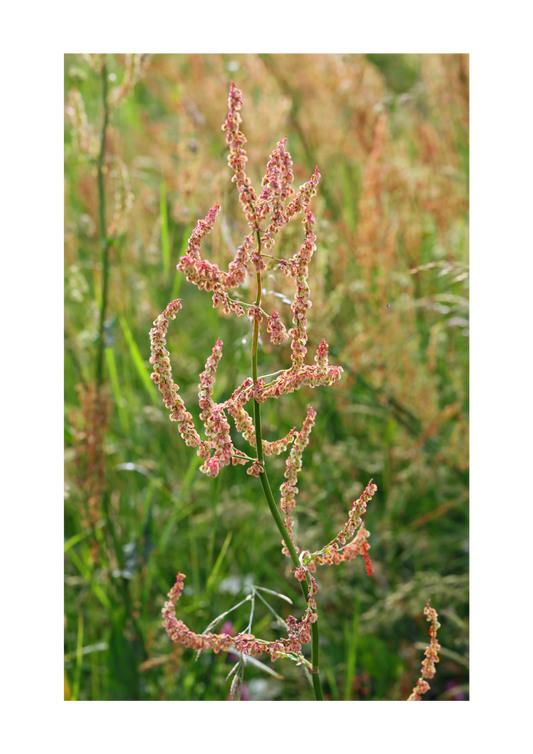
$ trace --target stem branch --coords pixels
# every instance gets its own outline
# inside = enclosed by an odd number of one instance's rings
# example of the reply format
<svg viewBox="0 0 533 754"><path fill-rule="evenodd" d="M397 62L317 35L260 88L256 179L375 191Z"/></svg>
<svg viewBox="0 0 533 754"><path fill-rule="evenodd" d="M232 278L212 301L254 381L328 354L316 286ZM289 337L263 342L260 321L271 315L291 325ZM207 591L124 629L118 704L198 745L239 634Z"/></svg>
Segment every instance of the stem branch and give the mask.
<svg viewBox="0 0 533 754"><path fill-rule="evenodd" d="M289 551L292 562L297 569L301 566L295 547L285 527L275 502L266 471L265 469L259 476L268 505L277 527ZM319 643L318 620L311 625L312 680L316 701L323 701L323 696L319 673ZM254 399L254 417L257 457L260 465L264 468L262 440L261 417L260 403ZM258 320L254 319L251 365L252 369L252 378L255 384L258 378L257 353L259 326ZM262 287L260 270L256 274L257 282L257 293L255 305L260 307ZM303 595L306 602L308 598L308 591L304 585L304 582L300 582ZM259 254L261 254L261 243L259 231L256 225L256 230L259 247ZM306 583L309 584L309 578L306 574Z"/></svg>

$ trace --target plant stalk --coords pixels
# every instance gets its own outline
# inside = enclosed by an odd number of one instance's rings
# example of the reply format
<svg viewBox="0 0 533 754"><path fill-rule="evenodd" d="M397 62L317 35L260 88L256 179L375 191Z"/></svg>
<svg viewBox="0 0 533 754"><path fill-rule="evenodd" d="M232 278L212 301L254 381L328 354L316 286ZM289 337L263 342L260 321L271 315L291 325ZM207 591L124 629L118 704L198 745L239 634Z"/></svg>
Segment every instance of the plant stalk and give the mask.
<svg viewBox="0 0 533 754"><path fill-rule="evenodd" d="M297 569L301 566L295 547L285 527L273 496L267 474L265 469L259 476L268 505L277 527L289 551L292 562ZM324 701L319 674L319 642L318 619L311 627L311 641L312 681L316 701ZM254 399L254 422L255 428L257 457L260 465L264 468L264 461L262 443L261 412L260 403ZM254 319L251 366L252 370L252 378L255 384L258 378L258 368L257 359L259 328L258 320ZM261 274L259 270L256 275L257 283L257 292L255 305L259 307L261 303L262 287ZM308 598L308 591L304 585L304 582L300 582L303 595L306 602ZM261 244L259 230L256 229L259 247L259 253L261 253ZM309 578L306 573L306 582L309 586Z"/></svg>
<svg viewBox="0 0 533 754"><path fill-rule="evenodd" d="M102 289L99 329L99 335L96 365L96 377L98 386L102 386L103 380L104 331L107 305L109 269L109 242L107 235L105 212L105 196L103 168L104 164L106 143L106 134L109 118L109 110L107 98L108 89L107 78L107 67L104 60L101 73L102 83L102 92L104 115L101 136L100 152L97 165L97 176L99 211L100 241L101 247Z"/></svg>

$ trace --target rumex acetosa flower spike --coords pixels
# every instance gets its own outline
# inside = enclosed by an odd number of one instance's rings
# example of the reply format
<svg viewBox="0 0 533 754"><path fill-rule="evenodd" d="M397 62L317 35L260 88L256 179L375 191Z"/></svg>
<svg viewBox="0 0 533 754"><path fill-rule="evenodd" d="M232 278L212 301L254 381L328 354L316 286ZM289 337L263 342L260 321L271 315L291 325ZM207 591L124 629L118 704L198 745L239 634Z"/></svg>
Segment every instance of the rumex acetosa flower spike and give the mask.
<svg viewBox="0 0 533 754"><path fill-rule="evenodd" d="M270 341L274 344L281 344L290 337L277 311L273 311L271 315L268 317L267 324L267 332L270 333Z"/></svg>
<svg viewBox="0 0 533 754"><path fill-rule="evenodd" d="M256 441L255 428L251 417L238 401L233 402L228 405L228 411L234 419L236 428L237 430L250 445L256 451Z"/></svg>
<svg viewBox="0 0 533 754"><path fill-rule="evenodd" d="M199 395L199 406L201 410L200 419L205 421L214 407L214 403L211 396L212 396L218 365L222 356L222 349L223 343L221 339L218 339L213 349L211 354L206 363L205 370L200 374Z"/></svg>
<svg viewBox="0 0 533 754"><path fill-rule="evenodd" d="M316 411L313 407L309 405L306 418L303 424L302 429L296 436L293 442L289 456L286 462L285 476L287 481L280 486L280 491L282 494L280 505L286 516L284 524L291 539L294 543L293 530L294 521L290 515L295 506L295 497L298 492L297 482L298 480L298 473L302 467L302 457L304 449L308 444L311 431L315 423ZM283 541L282 553L290 558L290 554L285 542Z"/></svg>
<svg viewBox="0 0 533 754"><path fill-rule="evenodd" d="M247 142L244 134L240 131L239 126L242 121L239 111L243 105L242 91L237 89L232 80L228 98L229 113L221 129L226 133L226 141L230 148L230 153L228 157L228 165L234 172L232 180L237 186L240 201L247 218L250 227L255 231L259 218L256 213L255 204L258 198L245 171L245 167L248 159L243 145Z"/></svg>
<svg viewBox="0 0 533 754"><path fill-rule="evenodd" d="M217 218L221 208L219 203L216 203L210 210L204 220L199 220L189 239L186 254L180 258L180 260L176 267L178 271L184 273L188 281L194 283L199 289L206 288L210 290L207 286L214 282L218 282L218 266L209 263L202 265L202 261L200 253L200 247L204 238L212 232L214 224Z"/></svg>
<svg viewBox="0 0 533 754"><path fill-rule="evenodd" d="M366 511L366 506L378 489L371 479L362 494L352 505L347 522L337 536L327 545L320 550L312 554L307 551L302 555L302 563L311 570L315 571L315 565L334 565L354 559L357 555L361 555L364 559L366 571L369 576L373 573L373 569L369 553L370 546L367 541L369 533L362 522L362 516ZM360 527L354 540L347 545L346 542L354 533Z"/></svg>
<svg viewBox="0 0 533 754"><path fill-rule="evenodd" d="M250 445L256 451L256 439L255 428L252 419L246 410L236 401L228 406L228 410L234 419L237 430ZM296 431L293 427L286 436L276 441L269 442L264 439L262 441L263 451L266 456L278 455L285 451L290 443L293 442Z"/></svg>
<svg viewBox="0 0 533 754"><path fill-rule="evenodd" d="M315 358L316 365L296 366L284 371L274 380L266 385L262 380L255 387L250 377L239 387L232 397L226 402L226 406L233 404L238 399L242 406L252 397L256 397L259 402L263 402L271 398L275 399L287 394L293 393L303 387L331 386L340 380L343 371L342 367L328 365L328 346L324 339L318 349Z"/></svg>
<svg viewBox="0 0 533 754"><path fill-rule="evenodd" d="M215 403L212 396L217 369L222 355L222 340L217 341L200 376L199 395L200 417L204 425L207 440L201 440L172 380L169 356L164 344L169 321L182 308L180 299L171 303L155 322L150 334L152 342L153 379L158 384L171 415L187 444L198 448L197 452L205 461L199 469L205 474L215 477L225 465L249 464L247 474L258 477L265 473L264 462L259 461L255 425L244 407L249 400L260 403L289 394L303 387L331 386L339 380L343 369L329 364L328 344L323 339L315 352L314 364L306 364L307 342L307 314L312 305L308 282L310 261L316 248L315 219L309 207L321 178L318 166L310 179L294 193L291 155L286 149L287 137L283 138L272 152L261 185L261 195L257 195L245 170L248 158L244 147L246 139L240 129L243 93L231 82L228 99L228 115L222 127L230 150L228 161L251 232L244 239L227 271L201 257L200 245L212 230L220 210L218 203L213 206L206 217L198 222L190 237L186 253L176 268L201 290L210 291L214 308L222 305L225 314L247 315L255 320L254 330L267 317L266 328L272 343L278 345L290 337L292 365L267 384L263 378L245 380L224 403ZM320 551L312 554L306 550L300 557L300 565L291 569L297 580L309 583L306 610L300 622L291 615L287 620L288 636L268 643L249 634L196 634L175 616L175 605L182 592L184 575L179 574L163 610L163 623L171 640L198 650L212 649L216 652L233 649L246 655L269 653L272 661L290 652L300 653L302 645L311 641L311 626L317 620L315 595L318 587L312 575L318 564L336 564L361 555L369 575L373 572L367 540L369 533L360 519L376 489L371 480L361 497L353 504L348 521L337 537ZM295 290L292 306L293 326L288 333L276 310L269 316L259 304L249 304L230 298L227 292L245 283L248 271L259 273L268 268L262 255L275 244L274 237L288 222L302 212L305 237L302 246L290 260L277 260L283 272L294 280ZM292 517L302 456L315 421L316 411L310 405L300 432L293 427L285 437L271 442L261 439L264 457L284 452L292 444L286 464L285 481L280 488L287 534L294 543ZM251 458L233 446L227 412L234 418L236 428L255 451ZM434 655L426 653L427 673L431 672L430 661ZM264 231L259 224L264 220L269 223ZM284 540L282 553L290 556ZM355 535L347 545L346 539Z"/></svg>
<svg viewBox="0 0 533 754"><path fill-rule="evenodd" d="M223 404L214 403L211 397L215 379L216 370L222 354L222 342L219 338L216 343L211 355L207 361L205 370L201 375L199 387L199 405L202 410L200 417L204 423L209 445L215 452L212 458L206 461L200 470L211 476L216 476L221 468L230 464L235 453L235 449L230 436L230 426L227 420Z"/></svg>
<svg viewBox="0 0 533 754"><path fill-rule="evenodd" d="M154 369L151 377L158 386L163 395L165 406L171 410L170 419L178 423L178 430L188 446L197 447L197 453L205 461L200 467L201 472L210 476L216 477L221 469L231 463L235 450L230 435L230 427L226 417L224 404L216 404L212 399L216 371L222 355L222 341L218 339L207 362L205 369L200 376L199 395L200 417L205 426L207 441L202 441L194 426L191 414L187 411L183 401L179 394L179 386L173 383L168 349L165 348L169 320L175 318L176 314L182 307L181 300L176 300L167 306L166 310L154 321L154 326L150 332L151 344L151 354L150 361Z"/></svg>
<svg viewBox="0 0 533 754"><path fill-rule="evenodd" d="M292 428L286 436L276 441L268 442L270 441L263 440L263 448L264 454L268 456L275 455L279 455L286 450L289 444L293 442L297 434L296 428Z"/></svg>
<svg viewBox="0 0 533 754"><path fill-rule="evenodd" d="M425 652L425 658L422 663L422 673L407 701L421 701L421 695L427 692L430 687L425 679L429 679L433 678L436 672L435 663L439 662L438 651L442 648L437 640L437 631L440 626L438 619L438 615L435 609L430 607L430 601L429 599L424 609L424 613L431 624L429 631L430 637L430 643Z"/></svg>
<svg viewBox="0 0 533 754"><path fill-rule="evenodd" d="M307 351L306 345L307 341L307 313L312 305L308 280L308 266L315 248L316 236L314 232L315 219L311 211L307 209L303 222L305 226L305 240L299 252L294 256L294 263L291 269L291 276L296 278L294 299L291 307L293 314L293 320L294 327L290 329L288 334L292 337L291 347L292 351L291 358L294 366L300 366L304 364L304 358Z"/></svg>
<svg viewBox="0 0 533 754"><path fill-rule="evenodd" d="M312 197L316 195L321 176L318 166L317 166L311 178L301 186L295 196L287 206L285 213L288 221L297 214L301 212L308 207Z"/></svg>
<svg viewBox="0 0 533 754"><path fill-rule="evenodd" d="M257 656L264 653L270 654L272 662L288 652L300 652L302 644L308 643L311 639L311 631L310 624L316 621L316 604L313 598L317 588L313 578L310 584L306 612L299 623L292 615L287 618L288 638L279 638L273 641L258 640L253 634L238 634L234 636L224 633L220 634L206 633L198 634L189 629L182 620L176 619L176 604L183 592L185 574L177 573L176 582L169 592L167 600L162 609L163 625L169 637L173 642L182 644L186 647L199 651L212 649L216 653L233 649L245 655Z"/></svg>
<svg viewBox="0 0 533 754"><path fill-rule="evenodd" d="M162 314L154 321L154 327L150 330L151 348L150 362L153 366L151 377L157 385L163 396L166 408L171 410L170 419L178 423L178 429L187 446L198 447L198 455L203 458L207 458L209 451L207 444L202 441L194 426L191 414L187 411L178 391L179 387L172 379L172 372L169 358L170 354L166 348L166 336L170 319L175 319L176 313L182 309L181 299L177 299L169 304Z"/></svg>
<svg viewBox="0 0 533 754"><path fill-rule="evenodd" d="M253 242L253 234L246 236L242 245L238 248L234 258L230 264L227 272L220 269L218 265L201 258L200 251L201 242L213 229L214 224L220 211L220 206L217 202L211 209L204 220L199 220L189 240L186 254L181 257L176 269L186 275L186 279L197 286L201 290L213 292L213 306L217 307L220 302L241 316L245 311L238 305L230 302L226 292L229 290L238 288L246 279L247 267Z"/></svg>
<svg viewBox="0 0 533 754"><path fill-rule="evenodd" d="M258 459L256 458L251 465L247 468L247 474L258 477L264 472L264 466L260 463Z"/></svg>
<svg viewBox="0 0 533 754"><path fill-rule="evenodd" d="M294 178L290 153L286 149L287 137L284 137L273 151L270 157L265 175L262 180L262 192L257 203L259 219L264 219L272 212L272 220L269 234L262 237L266 248L270 248L274 243L271 234L277 232L285 223L283 201L295 192L291 185Z"/></svg>

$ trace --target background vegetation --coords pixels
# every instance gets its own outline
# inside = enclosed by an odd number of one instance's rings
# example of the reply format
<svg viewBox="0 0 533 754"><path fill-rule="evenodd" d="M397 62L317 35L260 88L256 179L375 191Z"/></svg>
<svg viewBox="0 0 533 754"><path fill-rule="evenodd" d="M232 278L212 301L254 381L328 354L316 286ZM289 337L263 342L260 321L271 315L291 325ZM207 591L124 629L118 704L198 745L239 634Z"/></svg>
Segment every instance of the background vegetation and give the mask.
<svg viewBox="0 0 533 754"><path fill-rule="evenodd" d="M172 297L182 296L185 308L169 331L173 371L189 410L195 405L198 377L218 335L226 343L214 399L222 399L249 373L250 321L227 318L211 308L210 297L186 283L174 269L195 223L218 200L224 209L206 248L211 259L226 266L246 229L227 162L223 131L230 79L244 92L243 130L248 140L249 174L257 188L273 146L286 134L298 187L319 164L323 178L313 208L319 245L311 266L310 349L326 337L332 361L346 369L340 384L330 389L307 390L262 406L267 439L275 439L303 420L308 401L319 411L305 455L296 518L295 541L312 550L330 540L343 524L352 503L372 476L379 487L366 515L375 574L367 579L362 561L318 570L323 691L332 700L405 700L418 677L429 629L422 612L428 597L440 615L441 662L426 699L468 699L468 55L225 55L156 55L143 62L138 82L127 98L117 96L129 64L124 56L107 56L109 97L116 100L108 126L103 173L110 250L103 337L99 337L104 280L99 229L98 141L103 121L102 78L83 56L65 56L67 119L65 135L65 432L66 454L65 549L65 695L71 700L214 700L227 698L232 658L204 653L196 663L194 653L171 644L161 626L160 610L179 569L189 576L178 611L196 632L241 599L249 582L289 595L298 608L272 600L279 613L300 615L300 599L257 480L230 466L214 481L197 472L200 460L181 440L150 380L148 329ZM270 666L281 678L248 666L244 699L312 699L313 693L301 670L281 661ZM262 374L289 365L289 347L272 349L265 341ZM282 306L285 281L278 275L268 278L270 309ZM254 634L274 637L271 615L257 607ZM277 248L281 255L293 254L301 241L297 222ZM249 620L245 605L229 616L234 631L243 630ZM271 481L278 486L283 479L284 457L269 462ZM73 113L82 96L88 121Z"/></svg>

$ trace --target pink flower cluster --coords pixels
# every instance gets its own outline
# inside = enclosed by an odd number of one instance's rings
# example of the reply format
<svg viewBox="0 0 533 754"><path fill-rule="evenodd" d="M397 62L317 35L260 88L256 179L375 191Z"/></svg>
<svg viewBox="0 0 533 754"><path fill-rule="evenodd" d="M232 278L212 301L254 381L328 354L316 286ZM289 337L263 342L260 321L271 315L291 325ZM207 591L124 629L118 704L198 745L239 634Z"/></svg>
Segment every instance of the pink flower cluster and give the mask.
<svg viewBox="0 0 533 754"><path fill-rule="evenodd" d="M342 367L329 365L328 358L328 346L324 339L317 349L315 357L315 365L308 365L296 366L284 371L274 380L267 384L260 378L255 385L250 381L239 386L239 398L242 406L253 397L260 402L264 402L268 399L277 399L284 395L292 393L303 387L331 386L340 380L343 371ZM227 403L233 403L233 395Z"/></svg>
<svg viewBox="0 0 533 754"><path fill-rule="evenodd" d="M183 621L176 618L176 604L183 591L185 574L177 573L176 582L169 592L167 600L162 609L163 625L170 639L196 651L200 651L212 649L216 653L233 649L243 654L255 656L265 653L270 654L272 662L288 652L300 653L302 644L310 643L311 637L311 624L316 621L316 603L314 597L318 589L315 579L311 578L309 585L307 606L303 617L299 622L292 615L287 618L288 638L280 638L270 641L258 639L252 634L238 634L234 636L226 633L216 634L210 633L198 634L190 630Z"/></svg>
<svg viewBox="0 0 533 754"><path fill-rule="evenodd" d="M306 610L300 622L299 622L291 615L287 620L289 640L291 642L289 650L297 653L301 652L301 645L311 642L311 624L317 621L317 616L316 612L317 606L314 596L318 590L318 586L314 578L310 577L308 585L308 594Z"/></svg>
<svg viewBox="0 0 533 754"><path fill-rule="evenodd" d="M308 445L310 434L315 423L316 411L313 407L309 405L306 418L303 424L302 429L295 438L288 458L286 462L286 469L284 475L287 480L280 487L280 491L282 495L280 506L286 515L284 524L292 542L294 542L293 529L294 522L291 513L295 506L295 497L299 490L297 486L298 474L302 467L302 457L304 449ZM282 553L288 557L291 557L285 541L282 541L283 548Z"/></svg>
<svg viewBox="0 0 533 754"><path fill-rule="evenodd" d="M374 571L369 553L370 546L367 540L370 533L363 524L359 530L354 540L349 544L341 548L335 543L327 549L319 554L315 554L307 564L307 567L310 572L316 571L316 565L337 565L343 562L348 562L354 559L358 555L362 555L365 565L365 569L368 576L371 576Z"/></svg>
<svg viewBox="0 0 533 754"><path fill-rule="evenodd" d="M220 303L224 303L224 311L227 315L233 310L239 317L244 315L244 308L239 304L230 300L227 291L238 288L246 279L248 262L252 245L252 235L246 236L243 243L238 249L233 260L229 265L227 272L220 269L218 265L200 257L200 245L202 241L212 230L220 210L220 205L217 203L212 207L204 220L199 220L189 240L186 254L181 257L176 269L185 274L188 281L196 285L199 289L213 292L213 305L215 309Z"/></svg>
<svg viewBox="0 0 533 754"><path fill-rule="evenodd" d="M180 434L188 446L199 448L198 455L204 459L208 456L208 445L202 441L194 426L191 414L187 410L178 392L180 387L173 382L169 356L169 352L166 348L166 336L170 319L175 319L177 313L183 307L180 299L170 303L164 311L154 322L154 327L150 330L151 350L150 362L153 366L151 377L157 385L162 394L166 408L171 410L170 419L177 422Z"/></svg>
<svg viewBox="0 0 533 754"><path fill-rule="evenodd" d="M424 609L424 613L431 624L429 629L430 643L425 652L425 658L422 663L422 673L407 701L421 701L421 695L427 692L430 687L425 678L433 678L436 672L435 663L439 662L438 651L442 648L437 640L437 631L440 626L438 619L438 615L435 609L430 607L430 601L429 599Z"/></svg>
<svg viewBox="0 0 533 754"><path fill-rule="evenodd" d="M248 160L246 151L243 147L247 140L239 128L242 119L239 113L243 103L242 91L236 88L233 80L230 85L228 100L229 113L226 120L222 126L222 130L226 133L226 141L230 148L230 153L228 159L228 165L235 172L232 181L236 183L241 203L250 227L255 231L259 217L256 217L255 204L258 198L245 171L245 167Z"/></svg>
<svg viewBox="0 0 533 754"><path fill-rule="evenodd" d="M206 364L205 370L200 374L199 395L199 405L201 409L200 418L204 423L208 445L215 450L213 457L206 460L201 469L205 473L211 476L216 476L221 468L230 464L234 453L234 447L230 435L230 427L223 408L212 400L212 396L217 368L221 358L223 342L218 339Z"/></svg>
<svg viewBox="0 0 533 754"><path fill-rule="evenodd" d="M290 153L286 150L287 136L277 144L277 148L271 154L266 173L262 180L262 192L259 199L260 220L264 219L272 212L271 222L262 235L262 244L265 249L270 249L275 242L273 237L288 221L283 205L283 201L295 192L291 185L294 178Z"/></svg>
<svg viewBox="0 0 533 754"><path fill-rule="evenodd" d="M256 452L256 440L255 429L252 419L245 409L236 401L227 408L229 412L235 420L236 429L251 446ZM263 439L262 442L263 452L265 456L279 455L286 450L288 446L293 440L296 432L296 428L292 428L286 436L276 441L270 442Z"/></svg>
<svg viewBox="0 0 533 754"><path fill-rule="evenodd" d="M283 323L280 319L280 315L277 311L273 311L267 322L267 330L270 334L270 341L274 344L281 344L290 337Z"/></svg>
<svg viewBox="0 0 533 754"><path fill-rule="evenodd" d="M369 553L370 546L367 541L369 533L362 523L362 516L366 511L367 504L378 489L371 479L362 494L353 504L347 521L343 528L335 538L322 549L312 554L306 550L302 555L303 567L314 573L317 565L334 565L354 559L357 555L361 555L364 559L366 571L369 576L373 573L373 569ZM354 540L348 544L345 543L355 532L360 527Z"/></svg>
<svg viewBox="0 0 533 754"><path fill-rule="evenodd" d="M309 287L307 281L309 272L308 268L313 252L316 248L315 242L316 236L313 231L315 223L315 218L310 210L306 210L305 217L303 221L305 228L305 240L299 252L295 256L292 264L284 269L285 273L296 279L296 291L291 308L293 312L293 320L294 327L289 330L289 334L292 338L291 348L292 352L291 358L294 366L303 366L304 358L307 351L306 345L307 341L307 313L312 305Z"/></svg>
<svg viewBox="0 0 533 754"><path fill-rule="evenodd" d="M226 403L215 403L212 397L217 368L222 356L222 340L217 340L211 355L207 360L205 370L200 374L199 397L200 416L205 428L206 440L202 441L194 426L192 416L186 409L184 403L179 394L179 386L173 382L169 354L165 346L169 320L175 318L176 314L182 307L181 300L176 300L167 306L164 312L156 319L150 332L151 344L151 353L150 362L153 366L151 377L158 386L163 395L165 406L171 410L170 419L177 422L179 431L188 446L197 447L197 453L204 461L199 470L209 476L216 477L222 468L232 463L235 465L245 463L247 459L235 448L230 435L230 428L226 414ZM238 390L234 392L235 407L233 411L243 410L238 401L243 392ZM258 463L254 463L248 473L256 475L263 470Z"/></svg>

